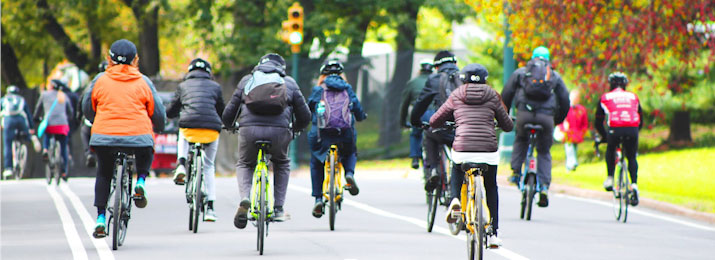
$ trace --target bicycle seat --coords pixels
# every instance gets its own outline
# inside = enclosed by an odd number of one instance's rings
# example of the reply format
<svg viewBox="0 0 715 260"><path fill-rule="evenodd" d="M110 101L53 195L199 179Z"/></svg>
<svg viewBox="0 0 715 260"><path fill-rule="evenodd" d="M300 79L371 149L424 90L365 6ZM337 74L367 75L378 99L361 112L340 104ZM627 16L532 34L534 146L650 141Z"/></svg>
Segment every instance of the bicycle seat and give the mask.
<svg viewBox="0 0 715 260"><path fill-rule="evenodd" d="M528 124L528 123L524 125L524 128L527 130L534 130L539 131L543 130L543 127L540 125L532 124Z"/></svg>
<svg viewBox="0 0 715 260"><path fill-rule="evenodd" d="M478 163L470 162L466 162L461 165L462 172L463 171L465 172L471 169L475 169L477 168L481 169L482 174L483 173L486 172L489 166L485 163Z"/></svg>
<svg viewBox="0 0 715 260"><path fill-rule="evenodd" d="M272 141L268 140L259 140L254 142L257 147L270 147L272 145Z"/></svg>

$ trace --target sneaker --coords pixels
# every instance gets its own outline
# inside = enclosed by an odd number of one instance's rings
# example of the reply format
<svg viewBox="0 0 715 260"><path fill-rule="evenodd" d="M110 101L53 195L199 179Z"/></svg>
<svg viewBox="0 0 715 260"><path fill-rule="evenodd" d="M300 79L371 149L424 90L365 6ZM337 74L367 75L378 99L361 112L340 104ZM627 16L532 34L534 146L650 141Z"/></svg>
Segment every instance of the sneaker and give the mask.
<svg viewBox="0 0 715 260"><path fill-rule="evenodd" d="M514 172L508 179L509 182L515 185L519 185L518 184L521 178L521 175L518 173Z"/></svg>
<svg viewBox="0 0 715 260"><path fill-rule="evenodd" d="M351 195L355 196L358 195L359 191L359 189L354 178L354 174L346 174L345 176L346 184L347 182L345 189L347 189Z"/></svg>
<svg viewBox="0 0 715 260"><path fill-rule="evenodd" d="M273 221L278 222L283 222L289 220L290 220L290 214L286 213L285 212L282 206L275 206L274 209L272 216Z"/></svg>
<svg viewBox="0 0 715 260"><path fill-rule="evenodd" d="M454 223L458 221L461 216L461 205L459 199L455 198L453 198L448 208L449 209L446 215L446 222L449 223Z"/></svg>
<svg viewBox="0 0 715 260"><path fill-rule="evenodd" d="M638 190L637 185L636 183L632 183L631 186L631 193L630 202L631 206L637 206L639 203L639 194Z"/></svg>
<svg viewBox="0 0 715 260"><path fill-rule="evenodd" d="M501 239L495 234L494 235L490 235L487 240L487 247L491 249L496 249L502 246L503 243Z"/></svg>
<svg viewBox="0 0 715 260"><path fill-rule="evenodd" d="M217 218L216 219L216 215L213 209L212 208L208 208L205 213L203 221L208 222L215 222Z"/></svg>
<svg viewBox="0 0 715 260"><path fill-rule="evenodd" d="M425 185L425 190L429 192L435 189L439 182L439 175L436 170L437 169L434 169L430 172L432 173L429 177Z"/></svg>
<svg viewBox="0 0 715 260"><path fill-rule="evenodd" d="M316 198L316 200L312 211L312 215L316 218L320 218L324 214L323 209L324 211L324 204L322 198Z"/></svg>
<svg viewBox="0 0 715 260"><path fill-rule="evenodd" d="M604 181L603 186L606 191L613 191L614 176L608 176L606 180Z"/></svg>
<svg viewBox="0 0 715 260"><path fill-rule="evenodd" d="M66 173L62 173L61 176L62 180L66 182L68 181L68 174Z"/></svg>
<svg viewBox="0 0 715 260"><path fill-rule="evenodd" d="M12 176L13 174L12 170L10 169L5 169L2 174L2 175L4 178L8 178Z"/></svg>
<svg viewBox="0 0 715 260"><path fill-rule="evenodd" d="M42 153L42 158L43 162L49 162L49 154L47 150L43 150Z"/></svg>
<svg viewBox="0 0 715 260"><path fill-rule="evenodd" d="M87 167L96 167L96 158L93 154L89 154L86 156L86 160L85 163Z"/></svg>
<svg viewBox="0 0 715 260"><path fill-rule="evenodd" d="M414 169L418 169L419 167L419 159L418 157L414 157L412 160L411 167Z"/></svg>
<svg viewBox="0 0 715 260"><path fill-rule="evenodd" d="M240 203L234 218L234 226L237 228L242 229L246 227L247 221L248 219L247 214L251 204L249 200L247 199L243 199Z"/></svg>
<svg viewBox="0 0 715 260"><path fill-rule="evenodd" d="M548 207L549 204L548 199L548 188L546 187L542 187L542 189L539 193L539 200L537 204L540 207Z"/></svg>
<svg viewBox="0 0 715 260"><path fill-rule="evenodd" d="M38 136L32 135L31 139L34 151L39 153L40 152L42 148L41 143L37 137Z"/></svg>
<svg viewBox="0 0 715 260"><path fill-rule="evenodd" d="M134 198L135 205L139 208L145 208L148 202L147 201L145 194L145 178L138 178L136 184Z"/></svg>
<svg viewBox="0 0 715 260"><path fill-rule="evenodd" d="M173 180L176 185L183 185L185 184L185 180L184 179L186 175L186 170L184 166L180 164L179 164L175 170Z"/></svg>
<svg viewBox="0 0 715 260"><path fill-rule="evenodd" d="M93 237L96 238L102 238L106 237L107 233L106 232L106 219L104 214L100 214L97 218L97 222L95 227L95 231L93 233Z"/></svg>

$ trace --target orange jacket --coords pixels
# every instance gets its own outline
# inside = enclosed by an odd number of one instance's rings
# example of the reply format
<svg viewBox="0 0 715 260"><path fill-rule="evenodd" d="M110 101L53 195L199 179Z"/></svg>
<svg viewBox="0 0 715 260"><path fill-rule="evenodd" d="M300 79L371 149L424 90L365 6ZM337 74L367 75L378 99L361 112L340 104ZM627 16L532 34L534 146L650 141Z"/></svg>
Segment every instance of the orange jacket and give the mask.
<svg viewBox="0 0 715 260"><path fill-rule="evenodd" d="M83 111L88 119L93 122L92 135L90 141L90 146L148 147L153 145L153 132L163 131L165 123L165 109L150 79L140 73L137 67L123 64L112 65L111 64L104 73L97 75L90 85L82 102Z"/></svg>

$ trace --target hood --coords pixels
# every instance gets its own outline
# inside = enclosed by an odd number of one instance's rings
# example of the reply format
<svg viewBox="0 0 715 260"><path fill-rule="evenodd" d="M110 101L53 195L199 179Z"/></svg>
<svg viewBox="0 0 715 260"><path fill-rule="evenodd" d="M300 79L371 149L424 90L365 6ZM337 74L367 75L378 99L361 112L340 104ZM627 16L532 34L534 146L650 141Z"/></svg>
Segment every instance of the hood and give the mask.
<svg viewBox="0 0 715 260"><path fill-rule="evenodd" d="M286 76L285 69L282 65L275 61L271 60L264 63L258 65L254 67L253 71L257 71L257 70L267 74L270 73L277 73L281 75L282 76Z"/></svg>
<svg viewBox="0 0 715 260"><path fill-rule="evenodd" d="M489 86L485 84L478 84L471 83L461 86L460 90L463 94L461 99L465 104L474 105L478 105L482 104L491 99L496 95L496 91L495 91Z"/></svg>
<svg viewBox="0 0 715 260"><path fill-rule="evenodd" d="M351 88L351 85L345 81L339 76L335 75L330 75L325 78L324 83L328 88L339 90L345 90Z"/></svg>
<svg viewBox="0 0 715 260"><path fill-rule="evenodd" d="M447 62L439 66L438 73L445 72L451 73L451 72L455 71L459 71L459 69L456 64L451 62Z"/></svg>
<svg viewBox="0 0 715 260"><path fill-rule="evenodd" d="M115 80L122 81L127 81L132 80L143 77L138 68L134 66L123 64L117 64L115 65L111 65L106 69L105 74L109 77Z"/></svg>
<svg viewBox="0 0 715 260"><path fill-rule="evenodd" d="M212 75L207 72L200 69L196 69L189 72L185 75L185 79L198 78L205 78L210 79Z"/></svg>

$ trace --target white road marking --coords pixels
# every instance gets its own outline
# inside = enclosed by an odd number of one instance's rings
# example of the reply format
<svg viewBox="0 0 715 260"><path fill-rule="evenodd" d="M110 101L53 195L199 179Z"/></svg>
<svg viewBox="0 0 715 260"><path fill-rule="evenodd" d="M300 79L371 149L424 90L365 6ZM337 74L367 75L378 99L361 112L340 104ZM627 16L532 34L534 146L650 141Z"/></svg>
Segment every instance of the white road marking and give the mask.
<svg viewBox="0 0 715 260"><path fill-rule="evenodd" d="M88 259L87 253L79 236L76 230L74 222L67 207L62 198L56 190L55 186L51 185L47 185L47 190L53 200L60 217L63 227L65 235L73 255L73 259Z"/></svg>
<svg viewBox="0 0 715 260"><path fill-rule="evenodd" d="M100 259L113 260L114 257L107 243L105 243L104 239L95 239L92 235L94 231L94 227L95 223L93 219L90 214L84 206L78 196L66 185L61 185L60 189L68 198L70 202L73 206L76 212L79 216L88 235L99 256Z"/></svg>
<svg viewBox="0 0 715 260"><path fill-rule="evenodd" d="M351 206L376 215L399 220L413 224L424 229L427 225L426 221L411 217L403 216L393 213L359 202L347 199L344 199L343 202ZM503 247L500 248L487 250L486 252L492 252L508 259L516 259L520 260L529 259ZM466 241L465 236L453 236L447 228L436 226L433 227L433 232L439 233L462 241ZM289 184L289 188L296 191L307 194L312 194L311 190L300 186Z"/></svg>

